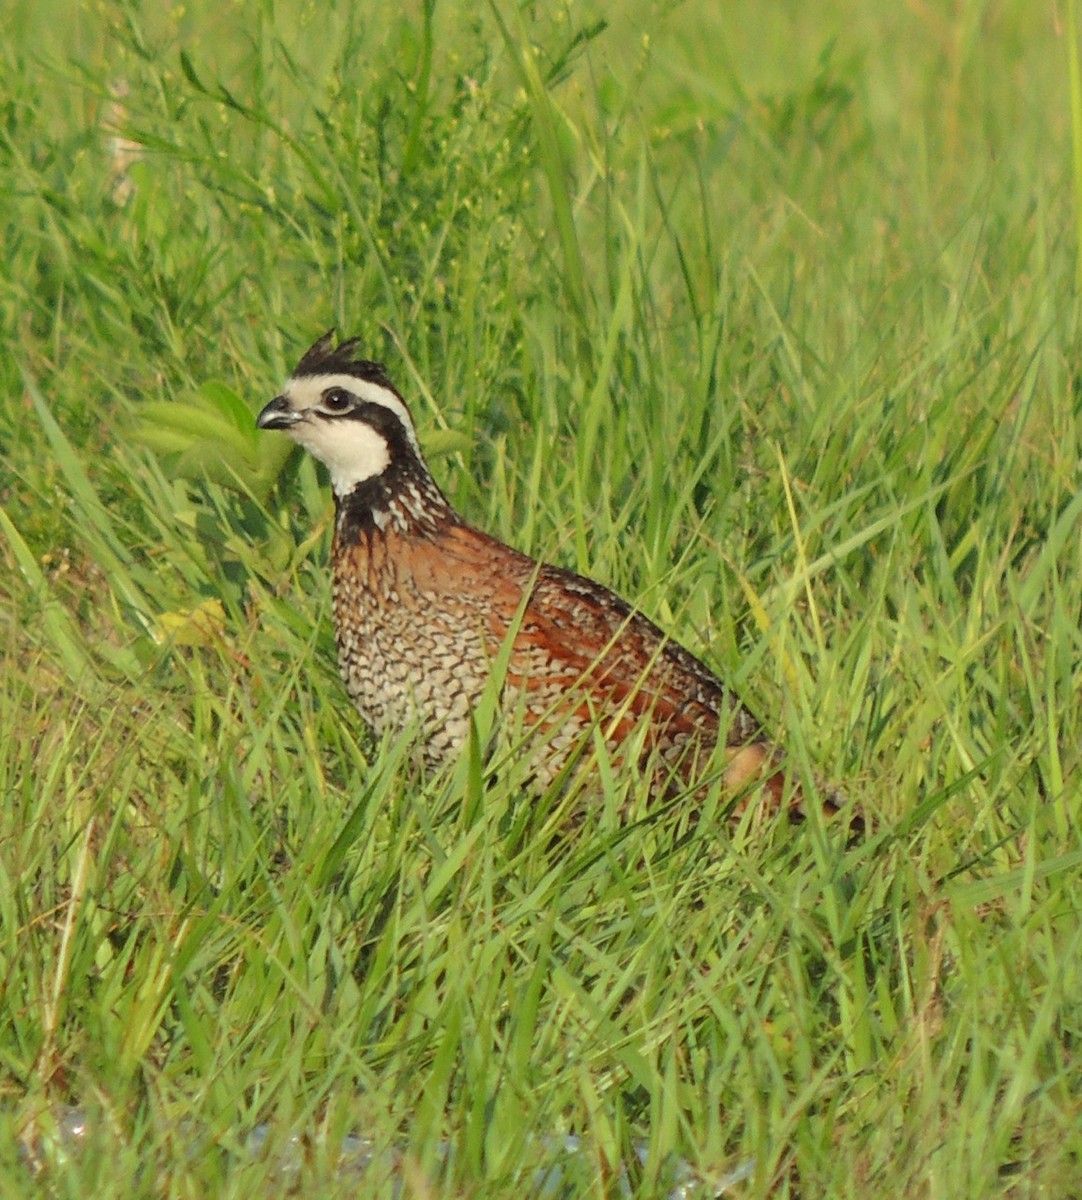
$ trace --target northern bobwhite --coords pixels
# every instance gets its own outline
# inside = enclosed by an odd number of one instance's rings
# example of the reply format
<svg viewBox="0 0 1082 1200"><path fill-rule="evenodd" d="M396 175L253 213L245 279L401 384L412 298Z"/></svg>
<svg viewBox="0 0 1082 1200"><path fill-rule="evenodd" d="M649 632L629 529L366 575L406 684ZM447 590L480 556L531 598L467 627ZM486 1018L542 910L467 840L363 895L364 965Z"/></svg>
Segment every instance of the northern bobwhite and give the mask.
<svg viewBox="0 0 1082 1200"><path fill-rule="evenodd" d="M455 755L468 738L472 707L479 701L502 647L506 656L500 707L518 713L537 740L530 762L541 786L553 780L598 732L614 755L627 746L652 773L652 792L669 794L694 782L724 736L725 750L717 761L732 795L758 786L776 803L784 791L779 757L758 722L706 666L615 593L571 571L538 562L471 526L454 510L435 482L425 462L407 404L381 365L360 357L357 338L335 344L332 330L307 350L282 391L258 414L258 428L284 431L329 468L336 509L333 548L333 601L340 668L348 691L364 718L376 731L417 729L426 764L437 767Z"/></svg>

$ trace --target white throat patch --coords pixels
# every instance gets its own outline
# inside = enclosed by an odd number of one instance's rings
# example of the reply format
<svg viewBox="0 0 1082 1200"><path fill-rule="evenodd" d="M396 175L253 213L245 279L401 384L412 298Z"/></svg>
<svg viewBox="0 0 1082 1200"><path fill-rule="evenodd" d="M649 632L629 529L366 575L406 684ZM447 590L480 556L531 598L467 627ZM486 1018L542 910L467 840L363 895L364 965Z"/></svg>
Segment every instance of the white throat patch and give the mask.
<svg viewBox="0 0 1082 1200"><path fill-rule="evenodd" d="M331 422L318 417L305 418L289 431L296 441L327 466L333 491L340 497L347 495L356 485L383 473L390 464L390 452L385 438L369 425L361 421L347 420Z"/></svg>

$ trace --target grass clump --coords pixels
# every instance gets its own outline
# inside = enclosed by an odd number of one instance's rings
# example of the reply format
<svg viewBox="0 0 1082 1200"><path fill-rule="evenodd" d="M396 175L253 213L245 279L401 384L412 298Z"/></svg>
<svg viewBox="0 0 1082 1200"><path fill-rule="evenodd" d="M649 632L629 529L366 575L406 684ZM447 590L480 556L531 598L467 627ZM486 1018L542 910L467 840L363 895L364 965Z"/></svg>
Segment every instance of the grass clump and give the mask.
<svg viewBox="0 0 1082 1200"><path fill-rule="evenodd" d="M1 616L0 1179L10 1194L129 1196L427 1194L666 1194L683 1171L746 1196L1065 1196L1079 1190L1081 563L1076 196L1064 166L1077 140L1077 54L1023 5L962 5L947 16L834 2L815 5L596 9L358 10L353 5L189 6L160 13L110 1L71 24L46 5L17 7L1 50L0 209L6 252L0 275ZM249 422L309 341L330 325L361 336L409 397L442 484L470 519L523 549L587 572L629 595L726 675L790 750L798 775L841 785L870 818L871 834L852 844L815 820L798 830L704 823L683 841L603 817L561 848L513 788L485 787L479 762L419 783L399 745L373 743L350 709L334 669L326 564L331 501L312 465L253 435Z"/></svg>

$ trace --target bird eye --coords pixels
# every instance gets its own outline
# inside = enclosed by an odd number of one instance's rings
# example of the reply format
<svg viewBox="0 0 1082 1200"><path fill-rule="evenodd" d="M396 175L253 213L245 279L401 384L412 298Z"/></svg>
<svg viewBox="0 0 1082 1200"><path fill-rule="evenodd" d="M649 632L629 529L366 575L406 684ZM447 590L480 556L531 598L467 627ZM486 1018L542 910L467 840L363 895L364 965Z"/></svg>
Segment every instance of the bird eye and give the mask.
<svg viewBox="0 0 1082 1200"><path fill-rule="evenodd" d="M332 413L341 413L346 411L352 403L352 397L349 392L341 388L330 388L322 395L322 403L326 410Z"/></svg>

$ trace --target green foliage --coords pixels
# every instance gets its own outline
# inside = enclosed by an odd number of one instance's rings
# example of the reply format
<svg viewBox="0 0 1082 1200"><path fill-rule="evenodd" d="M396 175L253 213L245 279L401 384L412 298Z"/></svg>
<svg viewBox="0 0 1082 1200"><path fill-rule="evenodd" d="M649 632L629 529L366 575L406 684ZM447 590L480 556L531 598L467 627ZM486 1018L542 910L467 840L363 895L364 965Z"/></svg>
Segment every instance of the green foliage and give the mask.
<svg viewBox="0 0 1082 1200"><path fill-rule="evenodd" d="M367 1194L599 1194L622 1163L633 1195L665 1195L681 1162L708 1181L755 1166L730 1193L750 1196L1061 1196L1080 1192L1082 523L1077 277L1079 82L1072 3L1069 45L1022 1L931 7L830 3L525 7L192 4L161 9L110 0L74 20L53 5L10 5L0 50L0 329L0 564L0 789L0 1190L12 1195L202 1196L358 1194L337 1161L344 1133L373 1139ZM654 814L622 828L611 811L630 783L605 772L606 810L568 838L559 794L529 801L471 750L445 779L418 780L404 744L374 744L350 709L335 672L326 563L331 504L317 468L253 422L309 341L330 326L361 337L408 397L441 482L472 521L526 550L587 571L631 596L727 676L784 742L804 786L840 785L867 814L872 832L854 843L816 821L796 830ZM90 1123L72 1154L68 1104Z"/></svg>
<svg viewBox="0 0 1082 1200"><path fill-rule="evenodd" d="M140 406L140 425L136 434L139 441L158 453L174 475L195 482L205 480L265 499L282 468L290 447L258 436L250 409L236 392L224 384L211 381L200 387L191 400L148 402Z"/></svg>

